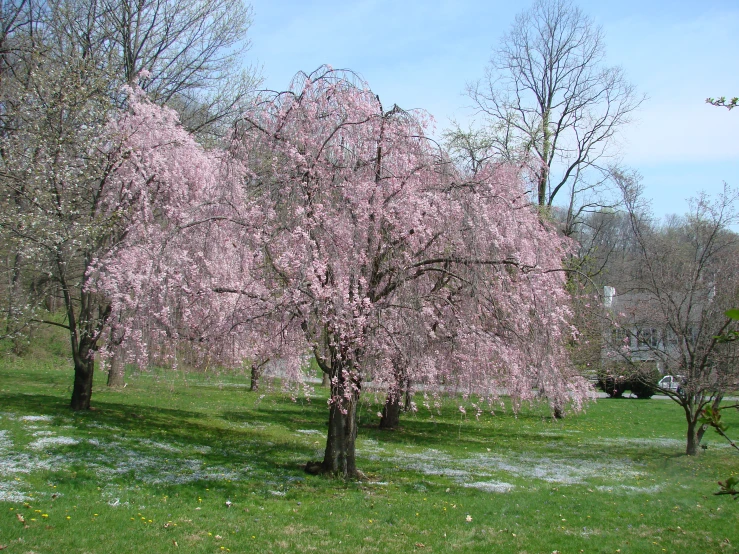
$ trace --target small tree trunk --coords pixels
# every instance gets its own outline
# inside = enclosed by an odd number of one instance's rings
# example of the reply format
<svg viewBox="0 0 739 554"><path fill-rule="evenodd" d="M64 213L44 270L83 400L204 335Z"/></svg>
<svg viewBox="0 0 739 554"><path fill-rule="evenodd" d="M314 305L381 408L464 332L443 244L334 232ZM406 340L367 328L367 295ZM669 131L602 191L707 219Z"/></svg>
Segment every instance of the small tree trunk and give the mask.
<svg viewBox="0 0 739 554"><path fill-rule="evenodd" d="M108 373L107 386L112 387L123 387L125 383L125 362L123 348L119 345L114 348L113 354L110 360L110 367Z"/></svg>
<svg viewBox="0 0 739 554"><path fill-rule="evenodd" d="M401 388L404 399L403 411L407 412L411 411L414 393L412 389L411 381L406 370L402 377L401 383L402 387Z"/></svg>
<svg viewBox="0 0 739 554"><path fill-rule="evenodd" d="M385 430L395 430L399 425L399 421L401 408L400 403L400 391L394 392L390 391L387 396L385 404L382 411L382 416L379 428Z"/></svg>
<svg viewBox="0 0 739 554"><path fill-rule="evenodd" d="M90 405L94 372L94 360L90 357L75 361L75 371L71 405L72 410L78 411L90 409Z"/></svg>
<svg viewBox="0 0 739 554"><path fill-rule="evenodd" d="M86 282L82 283L79 293L80 297L80 311L76 315L74 307L74 301L64 278L64 269L65 265L58 257L57 264L59 268L60 284L64 297L64 303L66 308L74 366L74 381L70 406L74 411L89 410L90 406L94 373L94 356L101 330L111 311L110 305L104 306L97 303L95 295L86 291ZM93 317L95 310L98 314Z"/></svg>
<svg viewBox="0 0 739 554"><path fill-rule="evenodd" d="M686 455L691 456L695 456L698 452L698 447L700 440L698 436L698 427L697 423L694 418L688 418L687 440L686 451Z"/></svg>
<svg viewBox="0 0 739 554"><path fill-rule="evenodd" d="M324 387L329 387L330 385L330 378L328 373L324 372L322 374L322 379L321 386Z"/></svg>
<svg viewBox="0 0 739 554"><path fill-rule="evenodd" d="M255 392L259 391L259 381L261 374L260 367L256 364L252 364L251 368L251 372L250 391Z"/></svg>
<svg viewBox="0 0 739 554"><path fill-rule="evenodd" d="M344 381L341 370L337 372L338 380L331 385L331 393L333 401L330 408L328 437L322 468L323 473L331 473L346 478L357 478L357 473L355 454L355 445L357 433L357 414L356 410L359 397L358 387L353 387L354 383Z"/></svg>
<svg viewBox="0 0 739 554"><path fill-rule="evenodd" d="M407 370L407 366L402 358L393 361L394 379L394 383L389 387L385 403L382 412L382 418L380 424L380 429L389 430L397 429L399 425L401 406L401 397L404 397L405 411L410 410L410 381Z"/></svg>

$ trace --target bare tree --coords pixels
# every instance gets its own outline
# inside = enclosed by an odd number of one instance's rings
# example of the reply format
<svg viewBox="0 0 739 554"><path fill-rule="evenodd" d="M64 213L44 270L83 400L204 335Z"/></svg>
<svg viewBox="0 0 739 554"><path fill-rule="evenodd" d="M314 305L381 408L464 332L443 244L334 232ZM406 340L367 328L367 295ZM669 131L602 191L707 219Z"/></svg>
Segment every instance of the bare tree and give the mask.
<svg viewBox="0 0 739 554"><path fill-rule="evenodd" d="M643 100L626 80L621 68L604 66L604 42L602 29L568 0L537 0L530 10L520 13L492 57L483 79L467 87L479 115L483 116L493 151L507 159L527 157L533 168L537 202L542 206L551 206L556 199L566 195L567 213L565 231L570 234L584 213L598 209L603 205L600 193L608 178L607 162L612 154L613 138Z"/></svg>
<svg viewBox="0 0 739 554"><path fill-rule="evenodd" d="M247 101L261 80L254 67L239 67L250 44L246 36L251 23L251 8L241 0L56 0L51 2L53 18L60 33L66 34L69 42L79 45L85 51L92 51L112 68L111 94L119 94L121 83L138 83L154 102L174 108L179 113L184 127L206 141L223 136L234 120L244 109Z"/></svg>
<svg viewBox="0 0 739 554"><path fill-rule="evenodd" d="M573 267L589 279L601 290L603 286L613 286L620 290L623 278L628 274L638 247L634 236L631 218L624 210L607 207L584 214L571 236L577 242L577 251L570 261ZM628 189L621 192L622 198L624 192L630 192L632 187L640 186L641 177L638 172L612 168L610 173L613 183ZM565 208L555 207L552 211L553 216L562 227L566 224L567 215ZM641 219L641 213L635 213L637 228L641 229L645 225L649 225L649 219Z"/></svg>
<svg viewBox="0 0 739 554"><path fill-rule="evenodd" d="M703 194L691 201L691 210L685 217L670 217L664 225L647 224L638 199L638 187L629 186L630 193L626 195L625 202L636 246L630 270L611 312L613 320L618 326L614 331L615 340L610 354L631 365L641 362L655 362L662 371L675 377L681 385L677 389L665 387L659 390L681 406L685 414L687 425L686 454L695 455L704 430L700 423L702 412L708 406L717 409L726 391L736 390L739 380L739 351L735 342L721 342L718 337L737 329L737 322L726 316L726 311L735 306L739 293L739 236L727 228L737 221L736 203L739 198L738 191L727 188L715 201Z"/></svg>

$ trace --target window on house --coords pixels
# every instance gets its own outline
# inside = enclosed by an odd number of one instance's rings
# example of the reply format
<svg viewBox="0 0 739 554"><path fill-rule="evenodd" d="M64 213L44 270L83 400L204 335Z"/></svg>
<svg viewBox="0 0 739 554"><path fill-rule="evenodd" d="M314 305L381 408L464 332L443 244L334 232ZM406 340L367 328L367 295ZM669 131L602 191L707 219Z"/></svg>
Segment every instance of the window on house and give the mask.
<svg viewBox="0 0 739 554"><path fill-rule="evenodd" d="M613 346L617 347L621 347L630 344L630 339L629 334L627 330L622 328L616 328L611 330L611 338Z"/></svg>
<svg viewBox="0 0 739 554"><path fill-rule="evenodd" d="M637 343L640 348L650 348L655 349L659 347L660 343L660 338L658 330L653 328L644 328L638 330L637 335Z"/></svg>

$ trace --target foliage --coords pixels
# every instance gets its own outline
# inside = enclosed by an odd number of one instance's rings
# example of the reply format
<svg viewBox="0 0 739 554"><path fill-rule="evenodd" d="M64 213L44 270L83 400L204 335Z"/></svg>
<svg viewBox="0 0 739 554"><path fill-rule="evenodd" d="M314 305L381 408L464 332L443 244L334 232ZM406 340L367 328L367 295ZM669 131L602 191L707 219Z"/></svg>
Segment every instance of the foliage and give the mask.
<svg viewBox="0 0 739 554"><path fill-rule="evenodd" d="M632 377L631 390L636 397L641 399L650 398L658 391L658 382L660 378L660 374L656 367L652 366L653 367L640 368L638 372Z"/></svg>
<svg viewBox="0 0 739 554"><path fill-rule="evenodd" d="M734 329L725 331L722 335L718 335L715 337L718 343L725 343L732 342L739 339L739 330ZM731 309L726 311L724 315L730 320L739 320L739 309Z"/></svg>
<svg viewBox="0 0 739 554"><path fill-rule="evenodd" d="M628 365L611 365L597 372L598 382L598 387L613 398L620 398L626 390L630 390L638 399L649 399L657 392L660 374L653 364L640 364L635 367Z"/></svg>
<svg viewBox="0 0 739 554"><path fill-rule="evenodd" d="M720 97L718 98L707 98L705 102L715 106L728 108L726 109L731 110L736 107L739 103L739 97L734 97L727 101L726 97Z"/></svg>

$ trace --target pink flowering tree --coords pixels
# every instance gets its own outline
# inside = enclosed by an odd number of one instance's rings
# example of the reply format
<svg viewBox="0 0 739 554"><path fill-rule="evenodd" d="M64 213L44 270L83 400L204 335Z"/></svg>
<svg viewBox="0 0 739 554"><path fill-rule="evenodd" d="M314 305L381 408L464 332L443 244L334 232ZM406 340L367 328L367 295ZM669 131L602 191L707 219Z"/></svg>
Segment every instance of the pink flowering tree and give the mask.
<svg viewBox="0 0 739 554"><path fill-rule="evenodd" d="M268 289L253 277L253 265L261 263L253 240L248 236L257 220L243 226L237 217L248 217L248 207L234 218L233 195L245 171L228 153L217 149L205 150L182 128L175 111L155 105L139 90L131 90L128 112L116 121L114 133L123 139L124 160L113 177L128 200L125 205L111 203L111 207L125 223L123 239L97 260L92 271L95 291L110 299L112 324L102 331L107 344L121 347L117 353L103 347L103 360L119 354L145 368L153 361L178 366L185 351L188 363L198 365L241 366L246 359L258 366L277 355L291 367L299 369L305 357L305 345L296 341L289 322L285 322Z"/></svg>
<svg viewBox="0 0 739 554"><path fill-rule="evenodd" d="M517 167L486 165L470 175L461 174L425 136L426 116L394 107L386 111L375 94L353 75L323 67L312 75L298 75L289 91L264 96L246 113L234 139L233 154L247 171L232 220L251 227L249 248L260 255L251 277L265 286L299 329L331 383L329 433L321 470L350 477L355 475L356 406L364 383L370 380L398 387L397 370L400 357L417 381L433 388L446 385L493 400L505 389L517 405L543 392L553 405L580 405L587 394L588 385L572 373L563 344L572 331L561 263L568 247L528 204Z"/></svg>
<svg viewBox="0 0 739 554"><path fill-rule="evenodd" d="M241 119L228 152L204 152L165 117L167 113L141 100L128 123L139 144L127 169L143 195L157 187L168 190L168 200L157 208L137 214L120 249L100 262L100 287L113 299L113 314L146 314L154 320L162 342L187 341L208 353L219 352L219 364L238 364L245 360L279 360L286 375L298 377L306 354L311 352L330 381L329 428L324 458L315 469L348 477L356 476L357 405L365 382L386 385L391 394L401 388L404 377L431 390L451 390L492 402L505 393L512 398L514 408L543 396L554 407L580 407L590 387L573 373L564 345L573 333L561 262L570 247L528 203L520 168L486 163L468 175L458 169L425 135L427 116L393 107L387 111L367 85L350 73L323 68L310 75L299 74L287 92L264 94ZM129 324L130 347L145 342L134 324ZM136 117L152 118L145 128L136 124Z"/></svg>

